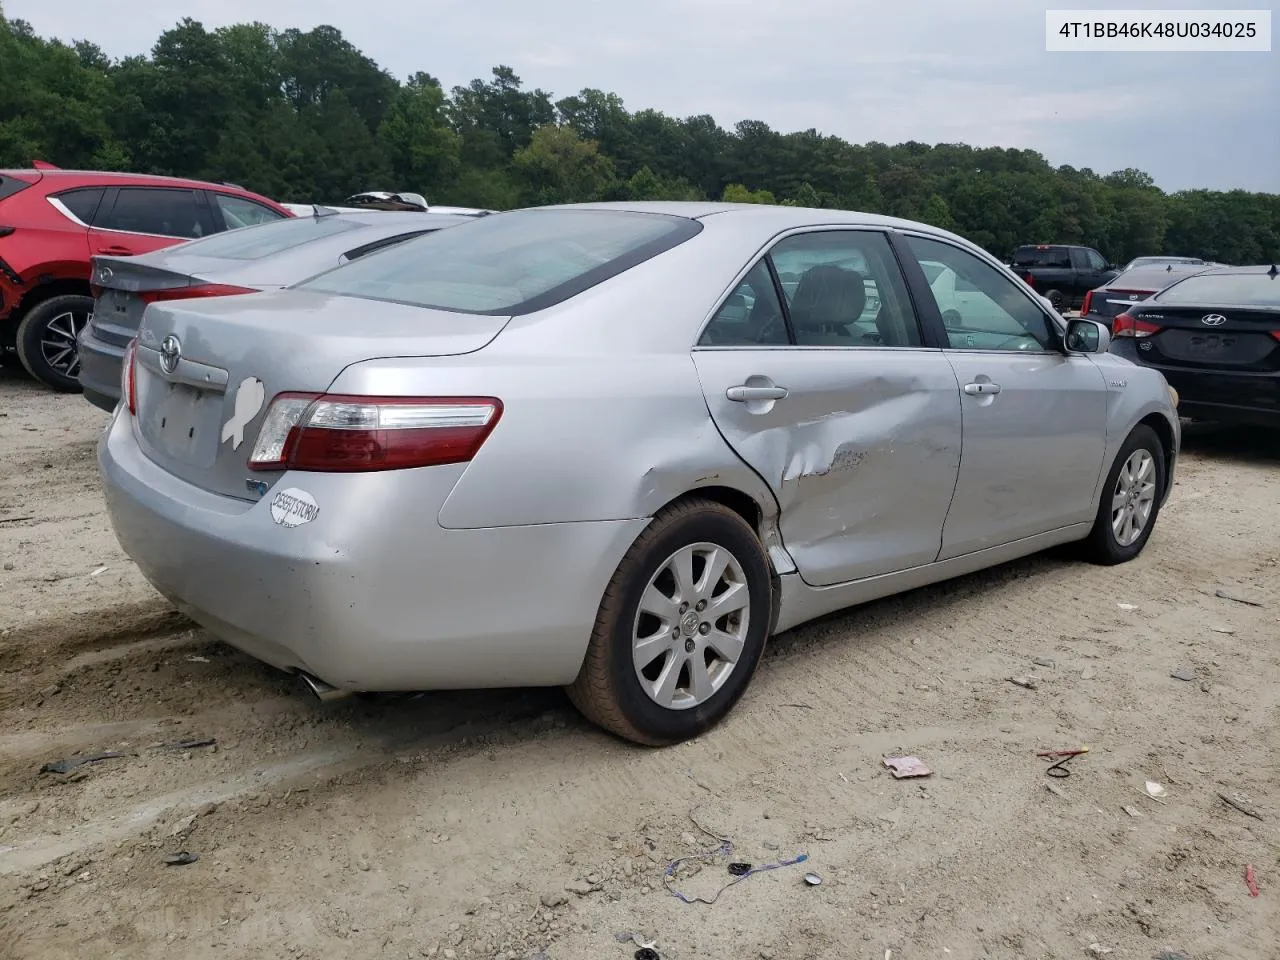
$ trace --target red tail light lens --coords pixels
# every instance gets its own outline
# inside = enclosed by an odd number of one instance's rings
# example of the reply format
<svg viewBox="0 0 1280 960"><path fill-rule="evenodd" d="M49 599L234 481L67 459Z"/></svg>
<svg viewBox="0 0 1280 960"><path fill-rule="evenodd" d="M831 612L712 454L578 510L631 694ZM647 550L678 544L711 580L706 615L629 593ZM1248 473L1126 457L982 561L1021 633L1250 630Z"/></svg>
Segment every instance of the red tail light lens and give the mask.
<svg viewBox="0 0 1280 960"><path fill-rule="evenodd" d="M273 399L247 465L250 470L292 470L326 472L365 472L470 462L495 427L504 408L498 398L438 398L378 397L284 393Z"/></svg>
<svg viewBox="0 0 1280 960"><path fill-rule="evenodd" d="M1114 318L1112 324L1112 338L1128 337L1133 338L1144 338L1160 332L1161 326L1133 316L1127 313L1122 313Z"/></svg>
<svg viewBox="0 0 1280 960"><path fill-rule="evenodd" d="M143 302L148 303L186 299L247 294L260 292L254 289L231 285L215 284L203 284L201 285L161 290L141 291L137 295Z"/></svg>
<svg viewBox="0 0 1280 960"><path fill-rule="evenodd" d="M1280 341L1280 330L1274 330L1270 332L1272 337L1279 341Z"/></svg>
<svg viewBox="0 0 1280 960"><path fill-rule="evenodd" d="M1024 279L1026 283L1034 288L1035 284L1035 279L1034 275L1028 272L1024 275Z"/></svg>
<svg viewBox="0 0 1280 960"><path fill-rule="evenodd" d="M1093 291L1088 291L1084 297L1080 311L1080 316L1082 317L1087 316L1090 311L1093 294Z"/></svg>
<svg viewBox="0 0 1280 960"><path fill-rule="evenodd" d="M126 349L123 359L121 381L121 398L131 416L136 414L137 409L136 392L136 340L131 340Z"/></svg>

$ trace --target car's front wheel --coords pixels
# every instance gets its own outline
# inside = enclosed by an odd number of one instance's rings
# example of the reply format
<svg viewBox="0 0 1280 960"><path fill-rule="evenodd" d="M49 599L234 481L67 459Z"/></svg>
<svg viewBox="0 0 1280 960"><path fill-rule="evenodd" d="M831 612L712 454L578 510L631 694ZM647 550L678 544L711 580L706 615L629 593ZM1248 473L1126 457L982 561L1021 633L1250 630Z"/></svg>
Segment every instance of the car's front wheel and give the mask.
<svg viewBox="0 0 1280 960"><path fill-rule="evenodd" d="M1163 445L1155 430L1140 423L1126 438L1108 474L1093 528L1086 542L1088 557L1095 563L1110 565L1126 562L1141 553L1151 534L1157 518L1166 481L1166 470Z"/></svg>
<svg viewBox="0 0 1280 960"><path fill-rule="evenodd" d="M17 351L22 364L33 377L60 392L79 392L79 335L88 322L94 306L94 300L90 297L72 293L53 297L35 305L24 316L17 330Z"/></svg>
<svg viewBox="0 0 1280 960"><path fill-rule="evenodd" d="M772 613L772 581L767 557L753 528L737 514L721 504L698 498L675 503L660 512L628 551L605 592L583 665L568 694L585 717L619 736L645 745L662 746L693 738L718 723L744 693L763 652Z"/></svg>

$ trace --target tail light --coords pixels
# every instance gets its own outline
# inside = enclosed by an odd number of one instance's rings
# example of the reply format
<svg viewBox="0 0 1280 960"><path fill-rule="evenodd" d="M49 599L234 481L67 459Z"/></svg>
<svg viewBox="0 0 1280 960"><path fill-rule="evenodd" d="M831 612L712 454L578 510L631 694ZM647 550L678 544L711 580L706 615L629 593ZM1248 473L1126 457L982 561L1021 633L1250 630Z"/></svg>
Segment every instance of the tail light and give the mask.
<svg viewBox="0 0 1280 960"><path fill-rule="evenodd" d="M503 407L497 398L419 398L281 393L271 403L247 465L250 470L292 470L326 472L367 472L468 462L473 458L500 418Z"/></svg>
<svg viewBox="0 0 1280 960"><path fill-rule="evenodd" d="M1276 330L1270 331L1270 335L1278 341L1280 341L1280 329Z"/></svg>
<svg viewBox="0 0 1280 960"><path fill-rule="evenodd" d="M1112 322L1112 339L1125 337L1132 338L1144 338L1160 332L1161 326L1133 316L1127 313L1122 313L1114 318Z"/></svg>
<svg viewBox="0 0 1280 960"><path fill-rule="evenodd" d="M1093 294L1093 291L1088 291L1084 297L1080 311L1080 316L1082 317L1087 316L1090 311Z"/></svg>
<svg viewBox="0 0 1280 960"><path fill-rule="evenodd" d="M256 289L224 284L202 284L193 286L160 290L141 291L136 295L145 303L152 303L164 301L256 293Z"/></svg>
<svg viewBox="0 0 1280 960"><path fill-rule="evenodd" d="M1026 283L1030 286L1034 288L1035 286L1035 278L1032 273L1028 272L1023 277Z"/></svg>
<svg viewBox="0 0 1280 960"><path fill-rule="evenodd" d="M137 408L136 393L136 339L130 341L126 349L123 359L121 379L121 399L125 404L130 415L136 415Z"/></svg>

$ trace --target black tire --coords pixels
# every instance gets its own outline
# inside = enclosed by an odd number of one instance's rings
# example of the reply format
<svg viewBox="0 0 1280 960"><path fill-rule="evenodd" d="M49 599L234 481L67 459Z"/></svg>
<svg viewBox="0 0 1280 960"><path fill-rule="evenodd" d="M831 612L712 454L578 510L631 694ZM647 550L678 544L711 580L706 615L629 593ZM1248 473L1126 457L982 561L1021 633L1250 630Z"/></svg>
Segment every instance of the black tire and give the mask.
<svg viewBox="0 0 1280 960"><path fill-rule="evenodd" d="M747 688L762 655L771 624L773 586L769 563L755 531L737 514L721 504L701 499L686 499L660 511L627 552L604 593L584 662L574 683L567 690L570 699L586 718L620 737L646 746L663 746L691 739L713 727L729 712ZM720 688L701 704L680 710L661 706L644 691L633 663L632 642L642 594L667 560L683 547L706 542L728 550L740 565L749 594L747 625L742 652Z"/></svg>
<svg viewBox="0 0 1280 960"><path fill-rule="evenodd" d="M94 306L93 297L65 293L41 302L31 308L22 319L17 332L17 352L23 366L37 380L59 392L71 393L80 392L78 346L75 337L87 322Z"/></svg>
<svg viewBox="0 0 1280 960"><path fill-rule="evenodd" d="M1101 565L1117 565L1133 559L1141 553L1150 537L1158 518L1161 502L1167 481L1165 455L1162 442L1154 430L1141 424L1134 428L1122 446L1108 474L1102 492L1094 526L1084 544L1086 559ZM1148 520L1136 540L1126 546L1120 543L1114 533L1112 507L1120 475L1130 457L1139 450L1144 450L1153 458L1155 475L1155 495Z"/></svg>
<svg viewBox="0 0 1280 960"><path fill-rule="evenodd" d="M1055 289L1051 289L1044 294L1057 312L1061 313L1066 305L1066 296L1060 291Z"/></svg>

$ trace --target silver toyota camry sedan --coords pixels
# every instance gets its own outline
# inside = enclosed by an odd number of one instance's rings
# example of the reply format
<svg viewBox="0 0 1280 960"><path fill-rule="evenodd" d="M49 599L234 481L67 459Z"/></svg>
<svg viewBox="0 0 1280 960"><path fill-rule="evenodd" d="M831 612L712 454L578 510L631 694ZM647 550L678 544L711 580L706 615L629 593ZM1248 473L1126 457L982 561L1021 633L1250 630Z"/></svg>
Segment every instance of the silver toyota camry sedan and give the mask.
<svg viewBox="0 0 1280 960"><path fill-rule="evenodd" d="M1094 562L1119 564L1141 553L1171 486L1180 439L1176 400L1160 373L1108 354L1109 331L1090 320L1063 321L999 261L955 235L916 223L856 213L753 205L640 203L546 207L493 215L357 260L283 291L153 304L126 361L122 399L98 447L110 513L119 540L157 590L218 637L302 678L323 699L354 692L563 684L586 716L626 739L657 746L697 736L723 717L746 690L769 636L829 612L1075 541Z"/></svg>

